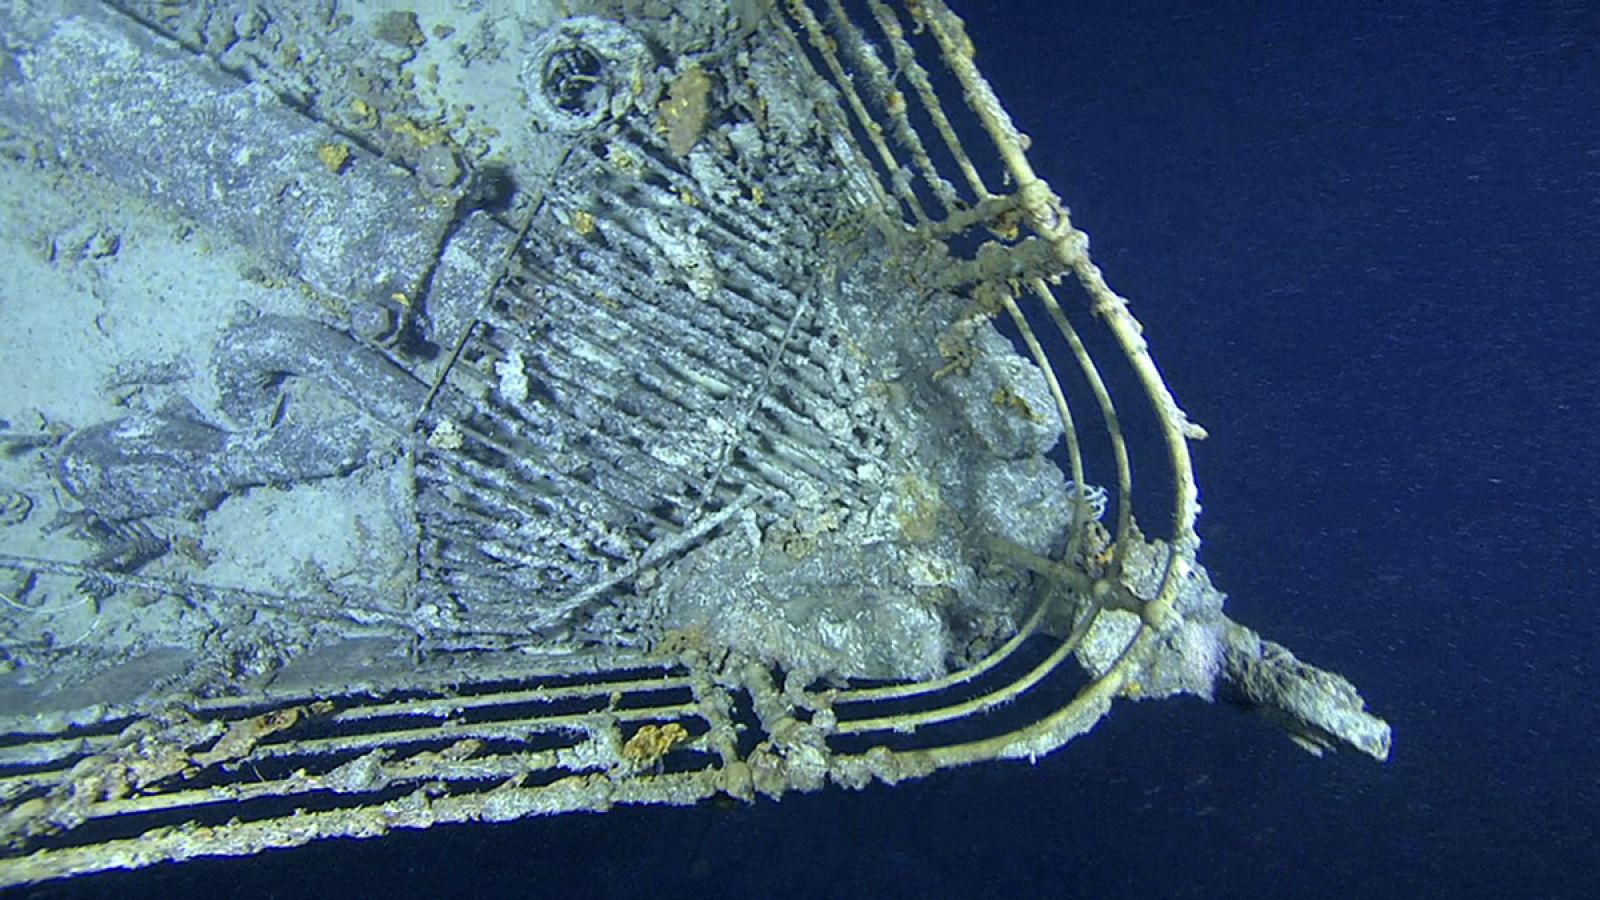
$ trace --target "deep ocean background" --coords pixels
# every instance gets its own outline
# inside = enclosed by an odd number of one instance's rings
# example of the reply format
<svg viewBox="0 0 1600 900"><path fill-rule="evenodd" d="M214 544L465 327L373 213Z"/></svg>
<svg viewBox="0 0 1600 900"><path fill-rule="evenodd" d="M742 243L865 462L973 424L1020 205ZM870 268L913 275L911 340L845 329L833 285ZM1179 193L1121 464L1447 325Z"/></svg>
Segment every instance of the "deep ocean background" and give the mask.
<svg viewBox="0 0 1600 900"><path fill-rule="evenodd" d="M1236 618L1354 681L1396 730L1392 761L1310 757L1253 717L1193 701L1119 705L1098 730L1037 765L995 764L857 794L836 789L743 808L647 809L314 846L242 863L201 862L36 889L36 896L121 897L496 896L519 897L1600 897L1600 578L1600 400L1600 7L1584 2L1296 3L960 2L985 73L1035 146L1034 163L1071 205L1112 285L1131 299L1180 402L1213 436L1195 449L1205 508L1203 558Z"/></svg>

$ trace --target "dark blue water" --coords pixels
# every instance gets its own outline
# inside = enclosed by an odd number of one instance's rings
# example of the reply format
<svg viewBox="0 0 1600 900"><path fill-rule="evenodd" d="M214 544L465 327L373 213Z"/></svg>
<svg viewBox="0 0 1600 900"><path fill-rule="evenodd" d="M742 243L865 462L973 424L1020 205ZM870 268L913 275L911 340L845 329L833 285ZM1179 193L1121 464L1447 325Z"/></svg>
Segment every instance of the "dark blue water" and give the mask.
<svg viewBox="0 0 1600 900"><path fill-rule="evenodd" d="M743 808L648 809L311 847L242 864L206 862L84 881L40 895L110 896L1101 897L1600 897L1600 577L1600 401L1600 11L1586 3L1317 4L1320 12L1274 4L1006 2L963 3L985 72L1036 145L1036 164L1072 205L1113 285L1130 297L1180 401L1214 436L1197 449L1207 563L1237 618L1355 681L1395 727L1395 756L1386 766L1351 756L1315 760L1251 717L1194 702L1119 706L1097 732L1038 764L988 765L893 789L836 790Z"/></svg>

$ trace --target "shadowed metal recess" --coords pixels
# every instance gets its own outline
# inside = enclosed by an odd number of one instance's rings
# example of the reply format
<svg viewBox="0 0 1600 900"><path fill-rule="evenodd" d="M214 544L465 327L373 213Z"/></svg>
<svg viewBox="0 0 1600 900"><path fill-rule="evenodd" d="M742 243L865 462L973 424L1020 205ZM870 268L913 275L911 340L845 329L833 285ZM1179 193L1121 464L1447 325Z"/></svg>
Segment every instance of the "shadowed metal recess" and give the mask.
<svg viewBox="0 0 1600 900"><path fill-rule="evenodd" d="M158 3L69 4L69 15L5 22L18 77L0 84L0 117L93 174L260 256L316 298L304 311L258 310L218 326L214 399L79 429L40 451L99 553L0 554L12 639L48 622L50 584L90 594L100 619L171 602L206 621L153 643L111 643L112 625L20 650L0 714L0 885L469 821L492 822L630 803L682 804L900 781L983 760L1038 759L1091 729L1116 701L1190 694L1256 707L1312 752L1345 746L1384 760L1390 732L1349 685L1228 619L1198 557L1197 489L1188 446L1206 435L1174 402L1125 299L1110 289L1061 201L1029 163L1028 145L978 71L961 21L939 0L794 0L638 19L596 2L587 14L520 23L512 76L527 135L478 152L468 123L396 125L404 108L319 94L363 49L315 45L327 23L302 37L322 71L279 72L273 54L240 51L293 15L245 28L228 3L198 4L235 31L231 42ZM377 483L398 524L390 581L218 584L185 562L172 523L202 521L264 485L337 484ZM288 158L304 147L293 209L265 187L248 217L185 187L249 182L212 172L244 158ZM200 116L213 150L178 133L159 152L94 130L147 120L139 87L188 96L166 127ZM284 413L284 372L348 406L325 422ZM388 52L432 40L401 17L371 31ZM135 657L155 676L98 696L86 688Z"/></svg>

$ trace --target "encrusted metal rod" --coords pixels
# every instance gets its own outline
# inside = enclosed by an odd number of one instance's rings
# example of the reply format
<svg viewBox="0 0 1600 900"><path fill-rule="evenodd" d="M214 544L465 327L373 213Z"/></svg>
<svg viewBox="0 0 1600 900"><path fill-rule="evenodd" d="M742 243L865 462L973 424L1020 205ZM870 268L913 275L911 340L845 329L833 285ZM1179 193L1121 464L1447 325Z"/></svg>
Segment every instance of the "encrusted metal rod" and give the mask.
<svg viewBox="0 0 1600 900"><path fill-rule="evenodd" d="M1072 411L1054 368L1032 328L1008 290L999 287L999 293L1004 307L1013 325L1017 329L1038 369L1045 379L1063 430L1063 437L1067 447L1072 481L1077 494L1074 502L1081 507L1087 487L1082 451ZM1082 531L1074 531L1073 538L1077 538ZM1068 559L1074 558L1069 551Z"/></svg>
<svg viewBox="0 0 1600 900"><path fill-rule="evenodd" d="M302 811L292 816L211 826L198 825L148 832L135 838L38 852L0 862L0 888L76 875L219 855L250 855L265 850L299 846L319 840L342 837L371 838L393 831L472 821L505 821L533 816L603 808L622 803L674 803L685 806L710 797L722 788L722 774L714 769L682 773L642 774L617 782L603 775L573 775L548 785L520 788L514 779L486 794L435 796L426 785L402 797L369 806L323 811Z"/></svg>
<svg viewBox="0 0 1600 900"><path fill-rule="evenodd" d="M822 104L821 114L826 122L833 127L835 142L848 150L849 155L854 157L855 166L848 167L847 171L855 176L858 184L864 184L871 193L872 204L880 212L887 215L900 210L898 192L887 187L856 138L845 115L831 104ZM780 39L790 51L789 61L819 83L828 81L816 71L793 29L786 27L777 30ZM803 22L807 18L815 24L815 17L806 5L806 0L789 0L788 7L795 18ZM890 216L898 222L900 215L894 214ZM819 24L816 32L822 33Z"/></svg>
<svg viewBox="0 0 1600 900"><path fill-rule="evenodd" d="M693 703L679 703L670 705L548 715L483 722L448 722L432 725L401 726L389 730L331 737L287 741L261 746L257 752L264 758L310 754L324 754L366 751L441 740L481 739L508 740L526 740L537 734L582 731L606 721L629 722L693 717L697 709Z"/></svg>
<svg viewBox="0 0 1600 900"><path fill-rule="evenodd" d="M1046 612L1052 605L1050 598L1041 596L1035 604L1032 612L1019 629L1000 646L973 665L964 667L937 678L862 688L840 688L822 692L823 701L819 705L838 707L843 705L897 699L934 693L972 681L1007 660L1030 638L1037 632Z"/></svg>
<svg viewBox="0 0 1600 900"><path fill-rule="evenodd" d="M961 21L942 0L927 0L911 8L915 18L933 33L951 70L961 84L968 104L987 130L1001 159L1017 184L1017 193L1032 228L1052 245L1059 259L1071 268L1097 305L1095 311L1104 319L1140 379L1156 413L1174 476L1175 500L1172 516L1174 539L1191 556L1200 543L1194 529L1198 511L1198 493L1187 441L1204 437L1204 431L1190 423L1173 398L1150 355L1139 324L1127 309L1127 301L1111 290L1087 254L1088 236L1072 226L1066 209L1034 171L1027 158L1022 136L973 62L974 50Z"/></svg>
<svg viewBox="0 0 1600 900"><path fill-rule="evenodd" d="M1115 402L1096 362L1090 354L1076 328L1066 316L1048 283L1042 278L1035 278L1030 283L1034 292L1042 301L1060 336L1065 340L1099 407L1113 453L1118 490L1116 537L1112 569L1120 572L1128 548L1137 537L1133 534L1132 501L1133 488L1131 462ZM1077 558L1070 551L1066 559Z"/></svg>
<svg viewBox="0 0 1600 900"><path fill-rule="evenodd" d="M841 734L853 734L871 731L906 731L922 725L951 721L976 715L1014 701L1054 672L1078 647L1099 611L1094 607L1052 653L1024 674L1001 687L964 701L932 709L845 721L837 724L832 731Z"/></svg>
<svg viewBox="0 0 1600 900"><path fill-rule="evenodd" d="M845 47L851 54L874 97L877 105L890 123L889 133L906 151L940 205L942 215L947 217L961 206L953 185L938 170L930 156L921 136L911 122L905 95L897 88L889 70L863 32L848 16L840 0L828 0L828 5L838 32L845 38Z"/></svg>
<svg viewBox="0 0 1600 900"><path fill-rule="evenodd" d="M981 203L995 196L987 187L963 144L959 141L942 103L933 87L927 70L921 63L914 50L906 39L898 16L890 6L882 0L869 0L869 6L891 45L898 70L911 83L946 147L955 159L969 186Z"/></svg>
<svg viewBox="0 0 1600 900"><path fill-rule="evenodd" d="M1109 711L1112 699L1120 693L1135 668L1147 654L1155 634L1154 630L1141 625L1107 672L1085 685L1071 701L1052 713L1028 725L1005 733L974 741L894 752L917 766L933 770L995 759L1038 758L1049 754L1077 736L1087 732Z"/></svg>
<svg viewBox="0 0 1600 900"><path fill-rule="evenodd" d="M688 689L694 681L690 675L664 675L658 678L643 678L538 687L480 694L459 694L429 698L358 705L332 713L327 720L334 722L350 722L394 716L417 715L452 716L464 711L490 709L495 707L588 698L609 697L614 694L635 696L649 693Z"/></svg>
<svg viewBox="0 0 1600 900"><path fill-rule="evenodd" d="M696 718L699 710L694 703L672 703L650 706L635 706L620 710L598 709L579 713L527 716L479 723L403 724L390 730L310 739L294 739L255 746L246 759L259 761L281 757L320 756L391 749L413 744L449 740L524 740L535 734L557 732L584 733L605 722L618 723ZM674 676L659 680L637 680L441 698L358 707L319 717L319 721L334 724L404 717L450 719L468 711L480 711L505 706L588 697L600 700L619 694L637 698L656 691L685 689L690 685L687 676ZM112 752L125 741L116 733L64 741L59 761ZM0 783L14 790L48 787L63 783L76 770L68 766L54 770L0 778ZM257 720L259 713L224 722L230 727Z"/></svg>
<svg viewBox="0 0 1600 900"><path fill-rule="evenodd" d="M839 58L836 40L830 36L804 0L791 0L789 7L793 15L802 25L813 47L832 76L832 84L840 92L875 151L879 162L888 174L888 182L894 194L909 212L918 225L926 224L930 220L906 178L900 176L904 171L884 138L882 127L871 114Z"/></svg>

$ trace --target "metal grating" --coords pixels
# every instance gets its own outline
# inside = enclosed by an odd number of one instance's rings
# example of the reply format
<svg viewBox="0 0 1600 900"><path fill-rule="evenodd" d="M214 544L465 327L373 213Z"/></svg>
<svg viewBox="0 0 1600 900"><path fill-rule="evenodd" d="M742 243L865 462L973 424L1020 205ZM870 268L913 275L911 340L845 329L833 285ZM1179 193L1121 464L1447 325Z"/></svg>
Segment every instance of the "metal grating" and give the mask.
<svg viewBox="0 0 1600 900"><path fill-rule="evenodd" d="M118 589L362 628L403 642L416 664L294 685L242 678L208 694L187 683L131 702L3 719L0 765L0 885L470 820L487 822L636 803L690 804L721 793L741 799L907 778L988 759L1036 759L1091 729L1116 698L1222 691L1269 711L1307 748L1351 747L1384 759L1389 731L1342 678L1310 667L1228 619L1197 557L1197 493L1187 444L1205 435L1176 405L1124 300L1108 287L1059 199L1030 166L1022 137L978 72L960 20L940 1L788 0L743 25L734 50L636 77L655 86L651 102L618 102L635 82L605 74L634 64L633 23L580 17L544 30L541 76L562 127L559 162L507 211L455 221L446 232L476 242L477 292L437 297L428 326L442 353L430 360L389 352L415 410L399 449L414 473L416 584L406 596L251 591L43 557L0 556L12 572L107 578ZM828 620L837 609L895 629L931 621L948 665L920 672L915 648L831 672L761 610L801 608L802 599L847 643L856 624ZM1008 505L956 490L969 469L1020 492L1047 458L1060 488L1039 541ZM1138 497L1122 422L1131 415L1152 424L1162 465ZM762 83L806 97L816 121L756 145L765 118L796 113L761 98ZM728 595L770 593L786 604L701 615L692 593L736 576ZM829 607L816 559L853 584L886 567L884 580ZM994 342L991 319L1005 323L1039 374L1008 379L1024 358ZM183 28L128 3L136 28L185 41ZM913 583L924 605L873 606ZM436 295L454 274L448 256L429 262ZM312 111L318 127L344 129L341 113ZM694 119L709 93L714 82L717 118ZM737 556L743 533L760 552ZM182 51L207 66L207 47ZM243 63L241 78L271 80Z"/></svg>

